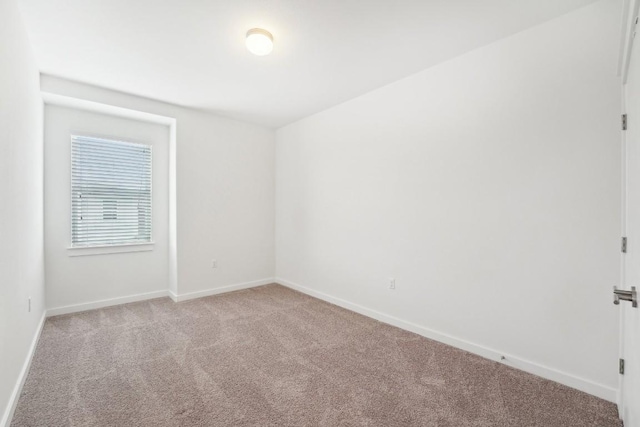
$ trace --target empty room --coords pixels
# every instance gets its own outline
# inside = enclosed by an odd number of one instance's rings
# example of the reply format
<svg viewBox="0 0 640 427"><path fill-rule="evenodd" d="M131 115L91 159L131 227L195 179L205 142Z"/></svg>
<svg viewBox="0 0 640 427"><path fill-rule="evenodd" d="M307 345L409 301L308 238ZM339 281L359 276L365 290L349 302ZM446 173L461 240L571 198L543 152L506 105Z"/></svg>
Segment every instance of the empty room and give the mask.
<svg viewBox="0 0 640 427"><path fill-rule="evenodd" d="M0 427L132 426L640 427L640 151L640 0L0 0Z"/></svg>

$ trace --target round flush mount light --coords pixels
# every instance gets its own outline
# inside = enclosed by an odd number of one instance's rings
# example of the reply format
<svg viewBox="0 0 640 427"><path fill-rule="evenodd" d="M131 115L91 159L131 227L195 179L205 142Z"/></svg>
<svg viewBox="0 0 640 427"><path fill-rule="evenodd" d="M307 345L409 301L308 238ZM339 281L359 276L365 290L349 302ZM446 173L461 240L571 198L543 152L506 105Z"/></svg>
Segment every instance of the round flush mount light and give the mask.
<svg viewBox="0 0 640 427"><path fill-rule="evenodd" d="M246 35L246 45L248 50L252 53L256 55L261 56L267 55L272 52L273 46L273 36L267 31L263 29L257 28L253 28L248 31Z"/></svg>

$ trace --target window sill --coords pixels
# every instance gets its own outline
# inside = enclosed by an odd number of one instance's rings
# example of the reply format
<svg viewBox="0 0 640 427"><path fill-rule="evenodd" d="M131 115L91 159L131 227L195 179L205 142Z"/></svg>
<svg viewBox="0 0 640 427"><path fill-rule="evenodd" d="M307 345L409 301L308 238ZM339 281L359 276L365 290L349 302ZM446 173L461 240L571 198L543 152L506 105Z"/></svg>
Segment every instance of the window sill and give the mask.
<svg viewBox="0 0 640 427"><path fill-rule="evenodd" d="M107 254L124 253L150 251L154 250L155 242L148 242L146 243L137 243L113 245L94 246L82 247L68 247L67 250L68 256L73 257L78 256L101 255Z"/></svg>

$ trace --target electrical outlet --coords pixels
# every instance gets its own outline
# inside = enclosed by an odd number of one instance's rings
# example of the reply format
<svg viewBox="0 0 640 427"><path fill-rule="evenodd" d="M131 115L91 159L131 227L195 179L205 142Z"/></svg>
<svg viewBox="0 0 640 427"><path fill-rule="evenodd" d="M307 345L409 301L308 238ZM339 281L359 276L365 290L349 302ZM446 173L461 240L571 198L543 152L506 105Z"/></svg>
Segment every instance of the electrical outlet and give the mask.
<svg viewBox="0 0 640 427"><path fill-rule="evenodd" d="M396 285L395 278L390 278L389 281L389 288L390 290L394 290L396 289Z"/></svg>
<svg viewBox="0 0 640 427"><path fill-rule="evenodd" d="M211 267L212 269L216 269L217 267L217 261L216 259L212 259L211 263Z"/></svg>
<svg viewBox="0 0 640 427"><path fill-rule="evenodd" d="M28 312L31 312L31 297L29 297L28 300Z"/></svg>

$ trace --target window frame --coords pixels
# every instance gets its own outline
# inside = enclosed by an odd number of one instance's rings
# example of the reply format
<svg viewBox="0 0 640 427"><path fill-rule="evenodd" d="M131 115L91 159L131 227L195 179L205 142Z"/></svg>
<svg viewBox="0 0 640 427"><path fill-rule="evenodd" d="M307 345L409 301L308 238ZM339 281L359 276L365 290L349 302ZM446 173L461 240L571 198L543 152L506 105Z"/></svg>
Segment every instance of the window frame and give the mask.
<svg viewBox="0 0 640 427"><path fill-rule="evenodd" d="M78 256L122 253L152 251L155 247L154 234L154 223L153 188L154 167L153 144L145 141L141 141L130 138L126 138L97 134L92 132L76 131L71 131L69 137L69 162L68 166L69 178L69 210L68 214L69 226L68 234L69 242L67 249L68 256ZM151 171L150 186L150 214L151 218L150 223L150 240L142 242L126 242L110 244L80 245L74 245L73 238L73 139L79 137L95 138L117 142L144 145L150 149L150 167Z"/></svg>

